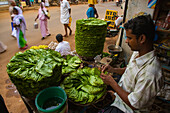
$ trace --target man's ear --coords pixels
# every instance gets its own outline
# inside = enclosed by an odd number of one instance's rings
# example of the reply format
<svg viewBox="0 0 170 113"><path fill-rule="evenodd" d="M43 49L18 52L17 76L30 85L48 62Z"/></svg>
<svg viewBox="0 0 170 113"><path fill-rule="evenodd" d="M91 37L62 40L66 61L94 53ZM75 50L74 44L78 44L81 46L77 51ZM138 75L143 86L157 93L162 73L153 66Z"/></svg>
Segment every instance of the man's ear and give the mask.
<svg viewBox="0 0 170 113"><path fill-rule="evenodd" d="M139 38L139 41L142 45L145 41L146 43L146 37L143 33Z"/></svg>

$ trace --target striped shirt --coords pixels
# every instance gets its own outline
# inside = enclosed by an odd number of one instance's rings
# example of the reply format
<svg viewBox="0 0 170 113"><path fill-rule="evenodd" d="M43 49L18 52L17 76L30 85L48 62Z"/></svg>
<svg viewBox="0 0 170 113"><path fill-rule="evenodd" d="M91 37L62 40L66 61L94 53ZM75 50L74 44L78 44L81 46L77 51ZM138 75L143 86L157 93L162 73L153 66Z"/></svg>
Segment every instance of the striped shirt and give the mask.
<svg viewBox="0 0 170 113"><path fill-rule="evenodd" d="M115 95L116 96L115 100L111 106L115 106L117 107L126 113L145 113L149 112L150 108L154 101L156 95L161 88L163 84L163 79L162 75L161 66L157 58L154 53L154 51L152 51L142 56L137 58L138 54L139 56L138 52L133 52L132 56L126 69L119 82L119 86L123 88L126 92L131 93L128 95L128 99L131 105L137 109L138 110L133 111L118 95L116 92Z"/></svg>

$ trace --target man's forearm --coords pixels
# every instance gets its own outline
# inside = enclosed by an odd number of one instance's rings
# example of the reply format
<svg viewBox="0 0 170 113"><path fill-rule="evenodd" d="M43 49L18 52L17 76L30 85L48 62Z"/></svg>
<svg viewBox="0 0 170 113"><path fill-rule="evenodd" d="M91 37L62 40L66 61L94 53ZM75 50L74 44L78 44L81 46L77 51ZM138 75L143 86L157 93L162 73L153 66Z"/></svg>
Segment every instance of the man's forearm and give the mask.
<svg viewBox="0 0 170 113"><path fill-rule="evenodd" d="M129 93L124 90L114 81L111 85L110 83L110 85L115 91L124 102L133 110L134 110L136 109L132 106L131 105L128 99L128 97Z"/></svg>
<svg viewBox="0 0 170 113"><path fill-rule="evenodd" d="M70 16L71 14L71 9L72 8L68 9L69 11Z"/></svg>

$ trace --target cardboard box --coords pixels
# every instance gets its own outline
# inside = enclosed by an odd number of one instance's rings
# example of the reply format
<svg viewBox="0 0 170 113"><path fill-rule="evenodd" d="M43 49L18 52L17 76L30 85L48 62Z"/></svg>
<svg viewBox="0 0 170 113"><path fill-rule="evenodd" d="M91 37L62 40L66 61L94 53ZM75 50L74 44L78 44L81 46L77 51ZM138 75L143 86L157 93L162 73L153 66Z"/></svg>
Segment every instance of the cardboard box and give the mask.
<svg viewBox="0 0 170 113"><path fill-rule="evenodd" d="M112 62L112 58L106 57L105 57L101 59L100 62L102 64L107 65L105 64L110 64Z"/></svg>

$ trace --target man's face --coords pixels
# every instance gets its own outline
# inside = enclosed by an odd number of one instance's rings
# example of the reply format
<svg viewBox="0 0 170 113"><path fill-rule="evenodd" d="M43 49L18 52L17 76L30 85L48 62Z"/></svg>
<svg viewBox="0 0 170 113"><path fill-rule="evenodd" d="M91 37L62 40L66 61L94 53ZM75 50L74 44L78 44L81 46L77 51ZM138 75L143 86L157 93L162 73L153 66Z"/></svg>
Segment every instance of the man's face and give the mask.
<svg viewBox="0 0 170 113"><path fill-rule="evenodd" d="M16 15L18 15L18 11L15 9L14 8L13 13Z"/></svg>
<svg viewBox="0 0 170 113"><path fill-rule="evenodd" d="M132 34L132 30L131 29L127 29L126 32L126 38L127 36L126 43L128 44L132 51L138 51L140 49L140 45L138 44L140 44L136 38L136 35Z"/></svg>

